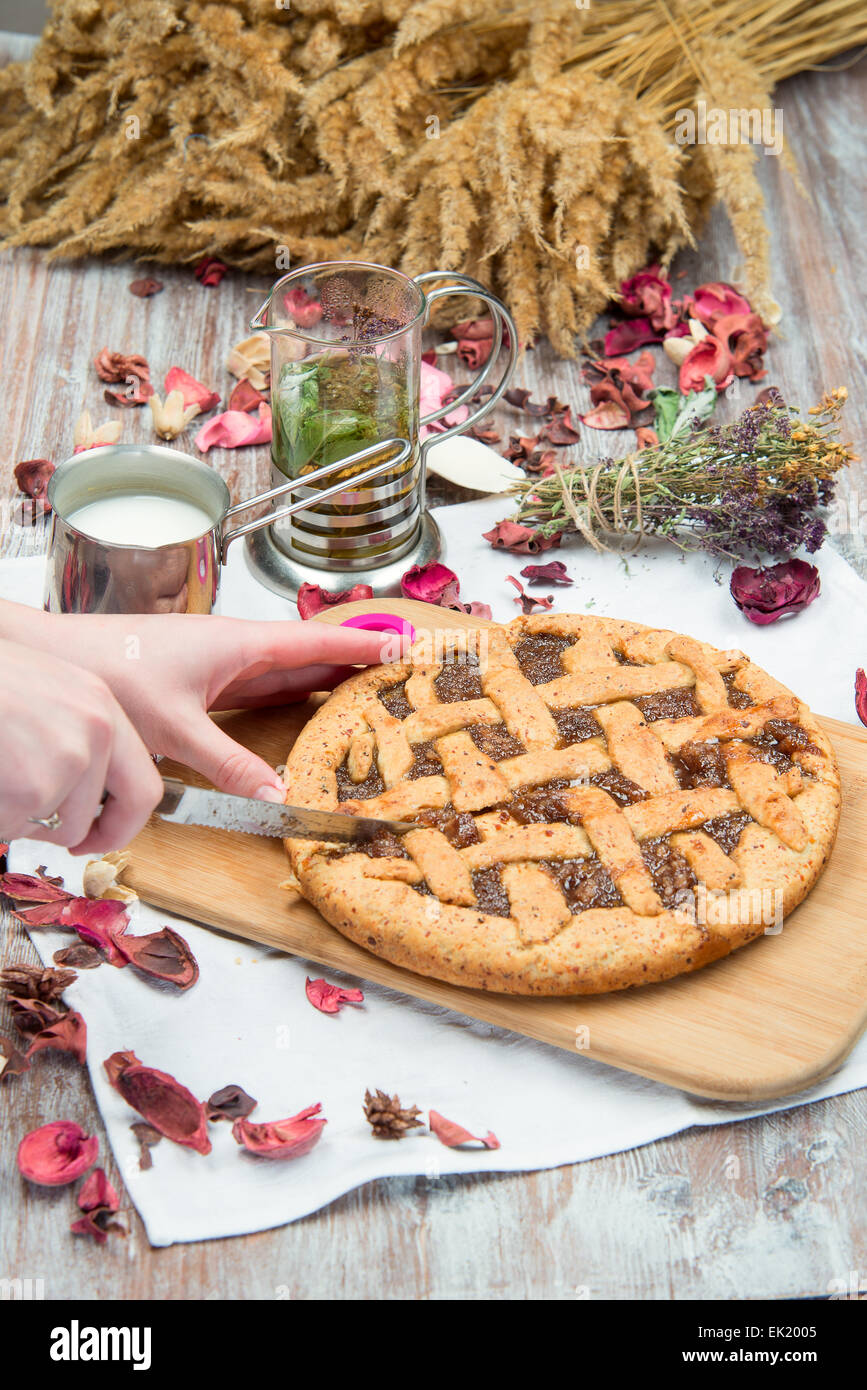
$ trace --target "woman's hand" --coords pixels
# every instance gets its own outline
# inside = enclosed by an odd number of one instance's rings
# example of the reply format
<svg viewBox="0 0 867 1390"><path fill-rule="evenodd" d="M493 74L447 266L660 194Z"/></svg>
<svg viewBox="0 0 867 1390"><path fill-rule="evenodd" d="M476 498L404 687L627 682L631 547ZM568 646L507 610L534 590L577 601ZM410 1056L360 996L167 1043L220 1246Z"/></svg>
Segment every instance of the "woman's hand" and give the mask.
<svg viewBox="0 0 867 1390"><path fill-rule="evenodd" d="M206 711L280 704L302 699L311 691L329 689L349 675L353 665L367 665L399 657L398 638L380 633L293 621L262 622L194 615L52 615L0 604L0 632L13 633L15 639L64 658L101 677L121 705L150 752L166 755L201 773L219 789L238 795L278 801L285 799L282 781L266 762L229 738L208 716Z"/></svg>
<svg viewBox="0 0 867 1390"><path fill-rule="evenodd" d="M53 656L0 640L0 722L4 744L0 769L0 839L34 838L68 846L76 853L104 853L123 846L140 830L163 794L162 782L144 744L107 685L98 676ZM33 818L49 819L56 812L61 824L53 831L33 824ZM104 792L109 794L99 814Z"/></svg>

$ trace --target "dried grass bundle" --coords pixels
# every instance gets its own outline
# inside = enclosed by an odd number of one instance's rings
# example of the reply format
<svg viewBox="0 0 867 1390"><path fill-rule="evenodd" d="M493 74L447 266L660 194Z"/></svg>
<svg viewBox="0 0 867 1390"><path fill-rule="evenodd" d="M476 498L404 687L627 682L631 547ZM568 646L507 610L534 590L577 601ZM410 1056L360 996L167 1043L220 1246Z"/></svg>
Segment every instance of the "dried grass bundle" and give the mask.
<svg viewBox="0 0 867 1390"><path fill-rule="evenodd" d="M482 5L470 0L294 0L284 10L271 0L205 3L167 0L131 7L122 0L54 0L53 16L30 62L0 71L0 230L9 245L46 245L61 258L103 253L181 262L215 253L242 267L272 268L283 246L294 263L353 255L399 265L411 273L432 267L463 270L492 284L511 305L523 339L541 330L566 354L621 280L658 255L664 264L699 232L711 206L721 199L728 209L743 261L742 286L765 317L773 318L756 144L678 144L673 137L683 110L766 111L777 80L867 39L867 10L856 0L658 0L638 12L631 0L597 0L582 10L571 0Z"/></svg>

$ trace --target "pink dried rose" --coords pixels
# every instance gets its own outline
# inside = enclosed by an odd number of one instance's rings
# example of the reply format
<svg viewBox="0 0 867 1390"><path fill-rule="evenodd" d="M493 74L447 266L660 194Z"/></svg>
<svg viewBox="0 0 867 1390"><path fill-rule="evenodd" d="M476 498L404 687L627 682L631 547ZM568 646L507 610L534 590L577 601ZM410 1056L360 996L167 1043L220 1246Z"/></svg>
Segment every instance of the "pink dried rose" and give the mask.
<svg viewBox="0 0 867 1390"><path fill-rule="evenodd" d="M457 355L464 365L470 369L476 371L487 362L492 350L494 334L494 323L492 317L484 317L479 319L466 321L456 324L452 330L453 335L458 344ZM503 344L507 349L510 345L509 330L504 328L503 337Z"/></svg>
<svg viewBox="0 0 867 1390"><path fill-rule="evenodd" d="M190 1091L169 1074L143 1065L132 1051L117 1051L103 1063L110 1083L130 1106L163 1135L178 1144L206 1155L212 1149L207 1135L205 1109Z"/></svg>
<svg viewBox="0 0 867 1390"><path fill-rule="evenodd" d="M730 285L724 282L709 282L697 287L693 294L685 297L684 306L688 316L696 319L715 332L715 321L722 316L737 314L748 314L752 313L750 302Z"/></svg>
<svg viewBox="0 0 867 1390"><path fill-rule="evenodd" d="M716 385L718 393L724 390L732 383L734 375L733 359L726 345L718 340L713 334L708 334L691 349L680 366L679 373L679 389L682 395L687 395L690 391L699 392L704 389L706 377L710 377Z"/></svg>
<svg viewBox="0 0 867 1390"><path fill-rule="evenodd" d="M20 462L14 467L14 475L17 485L21 492L39 504L38 510L47 515L51 510L47 497L48 484L55 470L55 465L47 459L32 459Z"/></svg>
<svg viewBox="0 0 867 1390"><path fill-rule="evenodd" d="M258 418L245 411L228 410L215 416L200 430L195 439L196 446L203 454L213 447L233 448L270 443L272 436L271 408L263 401L259 405Z"/></svg>
<svg viewBox="0 0 867 1390"><path fill-rule="evenodd" d="M59 1186L75 1181L95 1163L100 1148L97 1136L88 1137L76 1123L69 1121L54 1121L29 1132L20 1142L17 1154L17 1165L23 1177L40 1185Z"/></svg>
<svg viewBox="0 0 867 1390"><path fill-rule="evenodd" d="M506 580L518 590L518 596L515 602L521 605L523 614L528 615L533 613L537 608L541 611L549 611L553 603L553 594L545 598L532 596L526 593L524 587L516 577L509 575Z"/></svg>
<svg viewBox="0 0 867 1390"><path fill-rule="evenodd" d="M132 281L128 288L131 293L137 297L142 298L150 297L160 292L164 287L162 282L155 278L151 277L145 277Z"/></svg>
<svg viewBox="0 0 867 1390"><path fill-rule="evenodd" d="M175 390L181 391L184 406L198 405L200 413L205 413L215 407L220 401L219 393L210 390L201 382L179 367L173 366L168 371L165 378L164 387L167 394Z"/></svg>
<svg viewBox="0 0 867 1390"><path fill-rule="evenodd" d="M321 1103L317 1103L284 1120L257 1124L245 1119L235 1120L232 1132L236 1141L248 1151L260 1157L275 1159L286 1159L301 1156L309 1152L320 1139L326 1120L318 1117L321 1110Z"/></svg>
<svg viewBox="0 0 867 1390"><path fill-rule="evenodd" d="M195 277L203 286L212 287L219 285L228 270L227 265L220 260L214 257L205 256L194 268Z"/></svg>
<svg viewBox="0 0 867 1390"><path fill-rule="evenodd" d="M308 976L305 988L308 1000L319 1011L326 1014L337 1014L345 1003L363 1003L364 995L360 988L348 989L327 983L322 977L312 981Z"/></svg>
<svg viewBox="0 0 867 1390"><path fill-rule="evenodd" d="M820 592L820 575L816 567L802 560L794 559L765 568L761 567L739 566L733 570L730 585L731 594L737 606L750 621L758 625L766 625L776 621L785 614L799 612L813 602Z"/></svg>
<svg viewBox="0 0 867 1390"><path fill-rule="evenodd" d="M126 958L118 945L117 938L125 932L130 920L124 903L114 899L101 899L73 898L61 908L54 925L74 930L82 941L101 950L109 963L119 968L127 963Z"/></svg>
<svg viewBox="0 0 867 1390"><path fill-rule="evenodd" d="M527 579L529 583L551 582L567 586L573 585L573 581L568 575L565 564L561 561L557 560L540 565L528 565L520 571L521 576Z"/></svg>
<svg viewBox="0 0 867 1390"><path fill-rule="evenodd" d="M676 315L671 302L671 285L662 274L658 265L652 265L622 282L620 289L620 305L623 311L632 318L646 318L657 333L665 332L676 323Z"/></svg>
<svg viewBox="0 0 867 1390"><path fill-rule="evenodd" d="M599 404L581 417L583 423L591 428L603 430L612 430L625 428L629 426L631 418L630 412L623 402L608 400Z"/></svg>
<svg viewBox="0 0 867 1390"><path fill-rule="evenodd" d="M133 936L126 933L119 933L114 938L114 945L127 962L149 976L176 985L182 992L193 986L199 977L198 965L186 940L175 930L166 926L158 931L144 935Z"/></svg>
<svg viewBox="0 0 867 1390"><path fill-rule="evenodd" d="M855 681L855 703L856 711L860 720L863 724L867 725L867 675L863 668L858 668L856 672Z"/></svg>
<svg viewBox="0 0 867 1390"><path fill-rule="evenodd" d="M481 1143L487 1149L497 1149L501 1146L496 1136L490 1131L483 1137L474 1135L464 1128L435 1111L431 1110L429 1114L429 1125L432 1133L446 1146L452 1148L471 1142Z"/></svg>
<svg viewBox="0 0 867 1390"><path fill-rule="evenodd" d="M72 1233L92 1236L98 1244L104 1244L111 1229L125 1234L125 1229L120 1223L110 1221L110 1217L119 1210L119 1196L102 1168L97 1168L91 1173L82 1186L77 1199L79 1207L86 1215L71 1224L70 1229Z"/></svg>
<svg viewBox="0 0 867 1390"><path fill-rule="evenodd" d="M372 586L365 584L357 584L348 589L337 592L329 592L316 585L304 583L300 586L297 598L299 617L303 620L312 619L320 613L341 604L370 599L374 597Z"/></svg>
<svg viewBox="0 0 867 1390"><path fill-rule="evenodd" d="M284 298L284 303L287 313L293 318L295 326L303 329L312 327L320 321L324 312L321 303L308 293L301 285L285 293Z"/></svg>
<svg viewBox="0 0 867 1390"><path fill-rule="evenodd" d="M559 547L562 538L559 532L546 536L540 532L505 519L497 523L490 531L483 533L483 538L489 541L493 548L506 550L518 554L536 554L547 549Z"/></svg>

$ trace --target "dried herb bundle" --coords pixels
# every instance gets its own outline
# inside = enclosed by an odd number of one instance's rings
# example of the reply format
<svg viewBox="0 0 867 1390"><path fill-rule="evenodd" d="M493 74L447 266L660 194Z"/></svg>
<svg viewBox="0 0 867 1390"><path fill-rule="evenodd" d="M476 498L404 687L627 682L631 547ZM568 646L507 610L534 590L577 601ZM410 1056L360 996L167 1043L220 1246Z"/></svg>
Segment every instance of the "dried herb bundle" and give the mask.
<svg viewBox="0 0 867 1390"><path fill-rule="evenodd" d="M295 0L284 8L268 0L209 3L173 0L132 8L121 0L54 0L53 16L31 61L0 71L0 230L12 245L47 245L63 257L109 252L190 263L215 252L237 265L263 268L356 254L415 272L435 267L461 269L495 285L514 311L523 340L540 329L565 353L620 282L658 253L664 264L699 231L712 204L721 198L729 210L743 260L743 283L757 311L772 322L761 192L753 169L756 145L676 144L677 113L690 108L769 112L772 87L781 78L867 40L867 13L857 0L751 0L710 5L664 0L637 11L628 0L596 0L584 10L567 0L481 6L467 0Z"/></svg>
<svg viewBox="0 0 867 1390"><path fill-rule="evenodd" d="M575 533L598 550L606 548L606 539L651 536L668 540L684 550L702 549L722 557L791 555L802 547L812 554L822 545L828 527L820 512L833 498L837 472L856 458L849 447L838 440L838 419L847 394L844 387L826 394L803 423L773 388L731 425L695 428L652 448L616 460L608 459L592 467L563 470L516 488L520 502L513 518L486 534L494 545L499 539L511 550L512 533L526 528L542 542Z"/></svg>

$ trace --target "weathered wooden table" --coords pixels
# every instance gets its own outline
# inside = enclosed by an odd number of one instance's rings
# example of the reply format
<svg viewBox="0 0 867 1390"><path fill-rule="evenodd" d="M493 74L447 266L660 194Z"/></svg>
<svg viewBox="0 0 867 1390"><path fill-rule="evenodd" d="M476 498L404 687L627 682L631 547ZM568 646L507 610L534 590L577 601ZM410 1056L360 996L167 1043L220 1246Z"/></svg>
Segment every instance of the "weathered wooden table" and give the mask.
<svg viewBox="0 0 867 1390"><path fill-rule="evenodd" d="M388 1179L369 1184L291 1226L244 1238L151 1250L134 1211L129 1240L112 1240L103 1248L66 1236L68 1193L23 1187L14 1165L21 1134L61 1113L74 1114L100 1137L110 1177L120 1187L85 1073L70 1059L54 1055L1 1090L0 1177L5 1200L0 1245L0 1277L44 1278L48 1298L571 1298L582 1296L651 1299L788 1297L826 1294L831 1280L867 1279L867 1190L863 1181L867 1096L864 1091L737 1124L699 1128L635 1150L554 1171L523 1175ZM188 270L155 270L167 288L152 300L136 300L126 288L137 272L121 264L48 265L42 254L25 252L0 258L3 383L0 555L31 555L43 550L47 532L14 525L12 466L35 455L59 460L71 452L73 423L85 405L97 424L120 413L105 404L91 361L102 347L146 354L158 386L170 365L179 365L221 390L229 384L223 360L268 284L267 277L232 275L217 289L203 289ZM834 74L810 73L789 81L776 94L808 193L801 198L774 158L760 158L774 251L775 294L785 314L768 356L770 377L790 399L807 407L827 387L845 383L850 388L849 434L864 445L865 360L860 302L865 280L864 175L853 125L867 98L867 67L863 63ZM675 285L736 278L737 261L728 227L717 217L696 251L682 256L674 268ZM515 382L586 408L588 397L575 364L558 361L544 345L524 357ZM267 450L213 451L209 457L240 496L266 486ZM37 958L24 934L6 918L2 963ZM152 440L148 411L124 410L124 440ZM582 457L598 457L633 437L600 435L582 433ZM864 535L835 536L835 542L866 574ZM435 484L435 502L466 500L466 494ZM864 467L848 480L856 519ZM496 417L505 437L520 420L506 409ZM26 40L6 38L5 54L26 52ZM755 389L747 385L728 413L747 403Z"/></svg>

